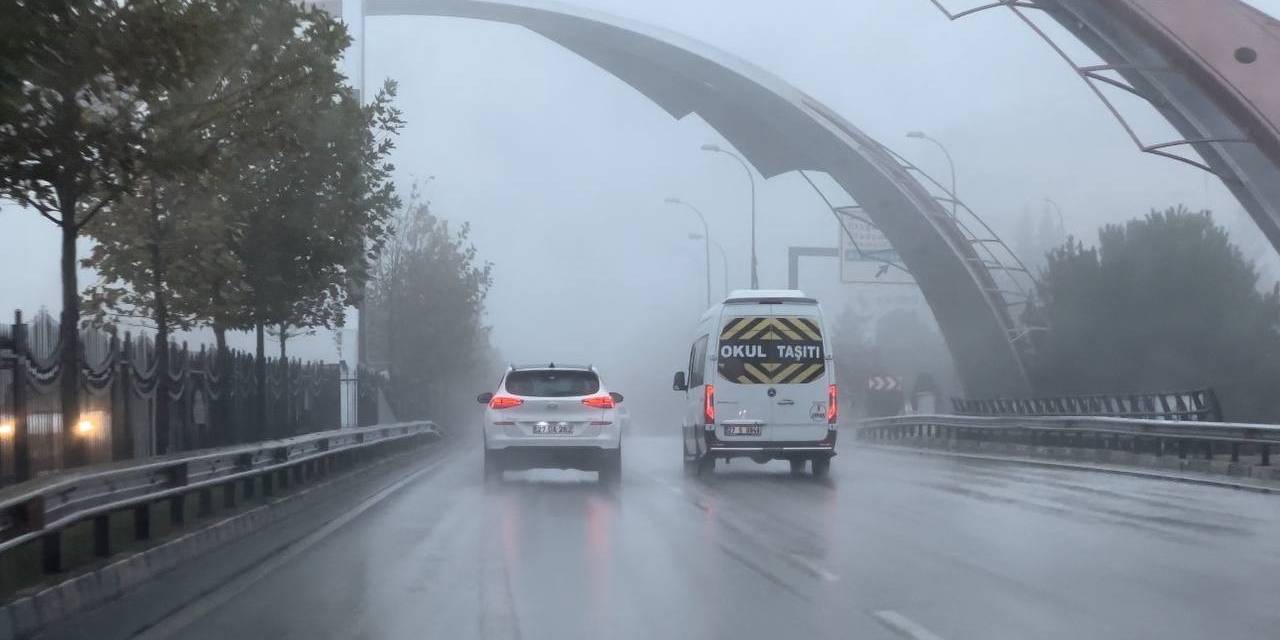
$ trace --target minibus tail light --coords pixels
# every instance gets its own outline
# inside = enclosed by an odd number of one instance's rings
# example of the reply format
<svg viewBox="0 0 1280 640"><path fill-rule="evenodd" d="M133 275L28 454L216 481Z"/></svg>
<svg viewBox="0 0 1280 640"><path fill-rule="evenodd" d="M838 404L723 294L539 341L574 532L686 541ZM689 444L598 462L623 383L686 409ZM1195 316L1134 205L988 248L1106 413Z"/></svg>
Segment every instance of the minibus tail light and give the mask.
<svg viewBox="0 0 1280 640"><path fill-rule="evenodd" d="M837 385L831 383L828 388L827 423L830 425L836 425L838 416L838 400Z"/></svg>
<svg viewBox="0 0 1280 640"><path fill-rule="evenodd" d="M706 384L704 388L704 424L709 425L714 425L715 421L715 389L713 384Z"/></svg>

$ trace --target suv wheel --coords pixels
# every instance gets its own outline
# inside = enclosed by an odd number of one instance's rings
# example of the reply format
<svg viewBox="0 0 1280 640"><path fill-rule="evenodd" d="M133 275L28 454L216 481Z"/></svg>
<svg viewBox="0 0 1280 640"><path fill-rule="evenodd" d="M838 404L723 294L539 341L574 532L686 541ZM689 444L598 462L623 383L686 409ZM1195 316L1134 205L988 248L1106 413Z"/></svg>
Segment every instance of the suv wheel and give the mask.
<svg viewBox="0 0 1280 640"><path fill-rule="evenodd" d="M611 485L620 483L621 479L621 447L605 454L598 470L599 478L600 482Z"/></svg>
<svg viewBox="0 0 1280 640"><path fill-rule="evenodd" d="M496 484L502 481L503 475L503 468L500 460L496 454L487 448L484 454L484 477L486 484Z"/></svg>
<svg viewBox="0 0 1280 640"><path fill-rule="evenodd" d="M805 470L806 460L801 458L793 458L789 460L790 466L790 473L793 475L799 475L803 474Z"/></svg>

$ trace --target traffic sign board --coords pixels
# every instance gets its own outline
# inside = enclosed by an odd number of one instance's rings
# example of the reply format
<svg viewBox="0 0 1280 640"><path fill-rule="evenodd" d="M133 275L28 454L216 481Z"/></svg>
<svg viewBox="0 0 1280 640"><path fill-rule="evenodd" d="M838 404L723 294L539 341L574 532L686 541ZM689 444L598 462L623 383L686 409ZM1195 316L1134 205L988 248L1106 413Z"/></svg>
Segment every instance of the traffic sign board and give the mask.
<svg viewBox="0 0 1280 640"><path fill-rule="evenodd" d="M899 378L892 376L870 376L867 380L867 388L872 391L891 391L898 390L902 388L901 382Z"/></svg>
<svg viewBox="0 0 1280 640"><path fill-rule="evenodd" d="M915 285L914 279L899 266L903 263L897 252L879 229L864 219L847 215L842 217L838 231L841 241L841 281L848 284Z"/></svg>

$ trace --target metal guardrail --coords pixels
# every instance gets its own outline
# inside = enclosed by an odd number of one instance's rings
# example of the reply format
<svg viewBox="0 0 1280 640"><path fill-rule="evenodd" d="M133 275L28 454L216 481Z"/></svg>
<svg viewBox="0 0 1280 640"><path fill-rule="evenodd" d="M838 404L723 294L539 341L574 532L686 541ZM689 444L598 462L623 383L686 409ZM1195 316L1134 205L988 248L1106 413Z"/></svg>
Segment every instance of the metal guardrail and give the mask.
<svg viewBox="0 0 1280 640"><path fill-rule="evenodd" d="M433 422L414 422L315 433L296 437L141 461L133 464L102 469L77 469L7 489L0 494L0 554L39 539L44 573L62 571L62 532L72 525L92 520L94 556L109 557L111 548L111 513L133 510L134 540L149 539L151 505L168 501L170 521L179 525L185 520L187 495L198 496L197 513L205 516L213 511L213 488L223 486L223 508L234 507L238 493L235 483L242 483L244 498L251 499L257 490L265 497L293 482L302 482L309 476L323 475L358 461L361 454L377 447L421 437L437 439L441 435Z"/></svg>
<svg viewBox="0 0 1280 640"><path fill-rule="evenodd" d="M1273 447L1280 446L1280 425L1083 416L1042 417L1032 416L908 415L864 420L857 424L857 438L862 440L909 441L916 442L970 440L1003 442L1033 446L1094 448L1153 454L1157 456L1174 455L1186 459L1196 445L1205 459L1210 460L1218 453L1229 455L1232 462L1239 462L1242 452L1260 455L1260 466L1270 466Z"/></svg>
<svg viewBox="0 0 1280 640"><path fill-rule="evenodd" d="M1034 398L952 399L953 409L957 414L991 416L1101 416L1153 419L1219 422L1222 418L1221 406L1213 389L1196 389L1198 390L1123 394L1098 394Z"/></svg>

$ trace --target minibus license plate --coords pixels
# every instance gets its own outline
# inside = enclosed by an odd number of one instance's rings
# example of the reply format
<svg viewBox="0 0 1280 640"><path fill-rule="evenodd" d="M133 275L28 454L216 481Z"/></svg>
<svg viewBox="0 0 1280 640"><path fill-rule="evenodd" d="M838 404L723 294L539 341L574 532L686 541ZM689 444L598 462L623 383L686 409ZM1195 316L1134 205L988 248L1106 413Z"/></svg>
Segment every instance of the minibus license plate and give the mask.
<svg viewBox="0 0 1280 640"><path fill-rule="evenodd" d="M726 436L760 436L762 433L762 427L759 425L726 425Z"/></svg>

